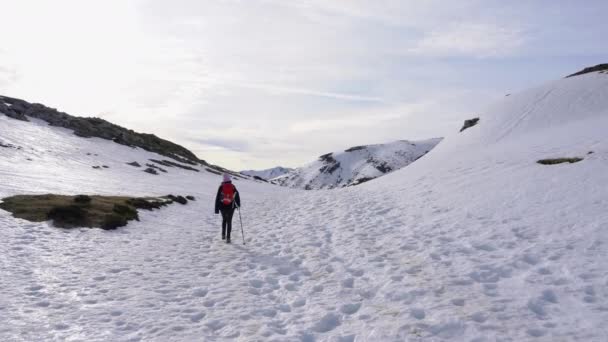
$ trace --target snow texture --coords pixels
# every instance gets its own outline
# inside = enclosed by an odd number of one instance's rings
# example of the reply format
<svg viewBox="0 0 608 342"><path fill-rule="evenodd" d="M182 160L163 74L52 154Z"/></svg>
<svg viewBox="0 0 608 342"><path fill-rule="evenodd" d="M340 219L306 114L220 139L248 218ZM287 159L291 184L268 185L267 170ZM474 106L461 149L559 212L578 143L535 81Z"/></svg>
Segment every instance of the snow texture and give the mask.
<svg viewBox="0 0 608 342"><path fill-rule="evenodd" d="M360 184L402 168L421 158L438 144L442 140L438 138L412 142L404 140L383 144L352 147L344 151L331 153L323 155L316 161L271 180L274 183L288 187L304 189L329 189Z"/></svg>
<svg viewBox="0 0 608 342"><path fill-rule="evenodd" d="M7 341L454 341L604 341L608 333L608 141L608 75L593 73L558 81L508 97L483 114L478 125L446 139L427 156L401 170L356 187L334 190L302 191L247 181L236 181L243 199L242 217L248 244L241 245L238 217L232 246L220 241L219 217L213 215L213 201L220 176L175 169L156 177L124 163L159 157L155 154L98 139L77 138L68 131L38 122L22 122L0 115L1 140L23 149L0 148L0 197L25 193L90 193L138 195L193 194L197 202L141 214L141 220L113 232L96 229L64 230L13 218L0 210L0 340ZM538 158L584 156L580 163L546 166L535 163ZM111 167L100 171L90 167L101 163Z"/></svg>
<svg viewBox="0 0 608 342"><path fill-rule="evenodd" d="M262 170L248 170L242 171L239 173L252 177L256 176L266 180L268 180L282 176L294 170L290 168L286 168L278 166L273 168Z"/></svg>

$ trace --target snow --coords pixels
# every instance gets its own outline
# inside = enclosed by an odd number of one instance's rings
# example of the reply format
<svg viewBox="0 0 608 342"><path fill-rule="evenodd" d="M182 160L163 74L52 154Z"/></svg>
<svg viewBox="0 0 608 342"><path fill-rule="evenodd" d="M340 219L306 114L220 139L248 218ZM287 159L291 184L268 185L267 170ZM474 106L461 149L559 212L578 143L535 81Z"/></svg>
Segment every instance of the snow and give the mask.
<svg viewBox="0 0 608 342"><path fill-rule="evenodd" d="M278 166L273 168L262 170L244 170L239 173L250 176L257 176L262 178L268 180L282 176L288 173L294 169L286 168Z"/></svg>
<svg viewBox="0 0 608 342"><path fill-rule="evenodd" d="M423 156L435 147L442 140L438 138L412 142L404 140L389 143L354 147L343 151L335 152L322 156L317 160L305 166L270 180L274 183L294 188L307 189L328 189L353 185L379 177L395 170L403 168Z"/></svg>
<svg viewBox="0 0 608 342"><path fill-rule="evenodd" d="M608 76L595 73L557 81L508 97L483 114L478 125L447 138L430 153L408 167L358 186L335 190L303 191L245 181L236 182L243 199L242 217L247 244L242 246L238 217L231 246L220 241L219 218L213 214L213 201L220 176L171 168L168 174L152 176L124 163L160 156L99 139L79 139L66 130L0 117L1 139L24 149L0 149L0 197L21 193L90 193L138 195L193 194L198 201L141 214L141 220L116 231L93 229L64 230L16 219L0 210L0 339L7 341L57 340L116 341L498 341L604 341L608 333L608 187ZM539 158L584 156L580 163L546 166L535 163ZM107 164L110 169L94 170L90 165Z"/></svg>

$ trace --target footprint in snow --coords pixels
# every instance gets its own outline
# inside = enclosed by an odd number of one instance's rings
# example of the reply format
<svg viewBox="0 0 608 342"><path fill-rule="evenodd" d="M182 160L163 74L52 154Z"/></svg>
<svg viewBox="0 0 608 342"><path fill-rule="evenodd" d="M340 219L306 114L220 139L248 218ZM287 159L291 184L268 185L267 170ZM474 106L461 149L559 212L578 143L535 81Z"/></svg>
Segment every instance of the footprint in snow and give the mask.
<svg viewBox="0 0 608 342"><path fill-rule="evenodd" d="M341 282L342 286L342 287L347 288L353 288L354 286L354 278L347 278Z"/></svg>
<svg viewBox="0 0 608 342"><path fill-rule="evenodd" d="M340 316L335 313L328 313L319 321L312 327L312 330L318 332L322 333L331 331L332 330L341 325L341 321Z"/></svg>
<svg viewBox="0 0 608 342"><path fill-rule="evenodd" d="M410 315L414 318L420 320L425 318L426 316L425 310L420 308L413 308L412 310L411 308Z"/></svg>
<svg viewBox="0 0 608 342"><path fill-rule="evenodd" d="M343 314L350 315L354 314L360 309L361 305L361 303L353 303L349 304L345 304L341 306L340 310Z"/></svg>
<svg viewBox="0 0 608 342"><path fill-rule="evenodd" d="M204 312L199 312L201 313L197 313L190 316L190 320L194 323L197 323L201 321L206 315Z"/></svg>

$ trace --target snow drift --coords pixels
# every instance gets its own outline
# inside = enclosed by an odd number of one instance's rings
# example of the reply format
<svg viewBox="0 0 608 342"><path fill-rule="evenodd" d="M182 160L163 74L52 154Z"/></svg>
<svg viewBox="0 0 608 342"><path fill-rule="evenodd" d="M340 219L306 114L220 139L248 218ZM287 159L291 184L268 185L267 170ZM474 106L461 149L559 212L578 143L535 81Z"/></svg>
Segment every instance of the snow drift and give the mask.
<svg viewBox="0 0 608 342"><path fill-rule="evenodd" d="M0 212L0 253L4 261L0 271L1 339L10 341L51 340L104 340L189 341L193 340L342 341L604 341L608 329L608 196L608 74L591 73L552 82L505 98L482 113L478 125L448 137L425 157L407 167L359 186L334 190L302 191L242 180L235 182L242 195L246 246L221 244L218 219L212 214L214 197L220 177L211 173L176 169L160 176L149 175L123 163L135 160L159 159L159 155L97 139L79 139L66 130L0 117L1 142L0 153L0 197L19 193L78 192L144 195L189 192L198 198L192 205L143 214L140 221L114 232L86 229L65 231L12 218L8 213ZM546 166L536 163L540 158L583 157L579 163ZM109 169L91 169L97 163L105 163Z"/></svg>

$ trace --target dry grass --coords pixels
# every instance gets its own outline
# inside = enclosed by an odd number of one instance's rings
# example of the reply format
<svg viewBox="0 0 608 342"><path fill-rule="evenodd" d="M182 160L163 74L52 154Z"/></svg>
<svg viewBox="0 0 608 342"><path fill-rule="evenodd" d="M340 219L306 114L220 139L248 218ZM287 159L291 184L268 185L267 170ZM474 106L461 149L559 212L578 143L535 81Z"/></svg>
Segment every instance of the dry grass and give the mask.
<svg viewBox="0 0 608 342"><path fill-rule="evenodd" d="M146 202L159 201L155 198L136 198L116 196L90 196L90 202L82 201L82 195L76 196L71 196L47 194L48 195L19 195L3 199L3 203L0 203L0 208L12 213L14 217L34 222L40 222L52 220L55 226L64 228L83 227L97 227L105 229L113 229L125 225L131 220L138 220L137 207L133 201Z"/></svg>

